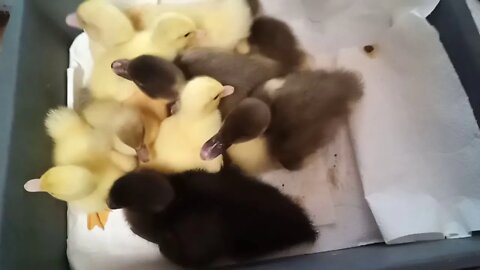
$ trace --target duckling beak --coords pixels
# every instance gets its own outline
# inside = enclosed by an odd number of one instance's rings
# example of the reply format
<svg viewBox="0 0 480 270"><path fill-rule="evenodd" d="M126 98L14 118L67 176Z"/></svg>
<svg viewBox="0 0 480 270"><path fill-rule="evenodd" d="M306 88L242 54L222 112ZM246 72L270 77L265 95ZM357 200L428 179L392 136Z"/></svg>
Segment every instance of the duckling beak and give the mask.
<svg viewBox="0 0 480 270"><path fill-rule="evenodd" d="M31 179L33 180L29 180L24 186L24 189L28 192L44 192L41 189L41 179Z"/></svg>
<svg viewBox="0 0 480 270"><path fill-rule="evenodd" d="M234 94L235 90L235 88L234 87L229 85L225 85L222 93L221 96L223 98L231 95Z"/></svg>
<svg viewBox="0 0 480 270"><path fill-rule="evenodd" d="M171 101L173 102L169 102L166 106L167 106L167 115L168 117L173 115L177 113L179 110L179 105L178 101Z"/></svg>
<svg viewBox="0 0 480 270"><path fill-rule="evenodd" d="M138 159L140 163L146 163L150 161L150 158L149 151L146 145L144 143L143 145L137 148L136 150Z"/></svg>
<svg viewBox="0 0 480 270"><path fill-rule="evenodd" d="M111 68L115 74L128 80L132 80L131 76L129 74L128 69L130 62L130 60L126 59L118 59L120 60L116 60L111 64Z"/></svg>
<svg viewBox="0 0 480 270"><path fill-rule="evenodd" d="M82 29L80 21L76 13L71 13L66 17L65 21L67 25L73 28Z"/></svg>
<svg viewBox="0 0 480 270"><path fill-rule="evenodd" d="M212 160L223 154L225 150L230 146L226 144L218 137L220 136L216 135L213 137L204 144L201 150L200 157L201 155L202 160Z"/></svg>
<svg viewBox="0 0 480 270"><path fill-rule="evenodd" d="M202 29L197 29L194 33L194 34L193 38L190 39L187 45L187 48L191 48L204 45L207 41L208 35L207 36L207 31Z"/></svg>

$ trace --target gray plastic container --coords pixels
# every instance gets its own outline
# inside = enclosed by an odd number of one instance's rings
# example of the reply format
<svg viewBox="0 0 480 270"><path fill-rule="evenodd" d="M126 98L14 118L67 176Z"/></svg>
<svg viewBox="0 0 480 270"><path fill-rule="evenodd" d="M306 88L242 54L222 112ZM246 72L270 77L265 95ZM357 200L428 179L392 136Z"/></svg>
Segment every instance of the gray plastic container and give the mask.
<svg viewBox="0 0 480 270"><path fill-rule="evenodd" d="M28 177L39 175L51 165L51 142L44 133L43 120L48 109L66 103L66 68L68 64L68 49L77 32L67 28L64 22L65 15L75 9L80 0L0 0L0 5L10 5L11 17L5 34L3 47L0 53L0 217L0 270L69 270L66 254L66 205L45 195L30 196L23 191L23 184ZM376 245L360 248L278 260L233 268L241 269L457 269L480 266L480 236L468 239L422 243L397 246ZM480 118L480 38L464 0L442 0L439 6L429 19L439 30L443 42L469 95L476 117Z"/></svg>

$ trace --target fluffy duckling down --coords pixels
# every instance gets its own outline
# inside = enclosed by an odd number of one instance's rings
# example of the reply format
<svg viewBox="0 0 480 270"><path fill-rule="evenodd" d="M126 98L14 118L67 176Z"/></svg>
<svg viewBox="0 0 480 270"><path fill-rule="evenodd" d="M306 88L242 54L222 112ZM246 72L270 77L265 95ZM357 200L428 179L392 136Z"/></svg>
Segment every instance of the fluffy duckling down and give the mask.
<svg viewBox="0 0 480 270"><path fill-rule="evenodd" d="M166 173L180 173L188 170L199 169L214 173L220 171L223 161L222 155L216 158L208 161L202 159L201 156L202 147L205 142L218 132L222 123L220 111L218 109L220 99L233 93L234 89L230 86L224 86L217 81L209 77L198 77L188 82L180 95L179 106L179 110L172 116L164 120L161 125L157 139L155 143L155 155L152 163L148 167L154 168Z"/></svg>
<svg viewBox="0 0 480 270"><path fill-rule="evenodd" d="M55 198L64 201L69 202L72 207L82 212L91 213L109 209L107 208L106 199L109 191L115 180L122 176L124 172L120 170L115 166L111 166L107 160L102 163L90 168L82 166L72 165L57 166L50 169L42 175L39 179L34 179L29 181L24 185L28 192L46 192Z"/></svg>
<svg viewBox="0 0 480 270"><path fill-rule="evenodd" d="M90 230L97 226L105 228L108 217L109 210L106 202L109 191L115 181L125 173L107 159L93 166L86 167L82 166L72 165L57 166L50 169L46 172L38 179L34 179L27 182L24 187L29 192L46 192L57 199L68 202L71 207L76 210L81 212L88 213L88 221L87 225Z"/></svg>
<svg viewBox="0 0 480 270"><path fill-rule="evenodd" d="M126 120L118 117L122 114L115 115L109 114L102 115L100 114L90 123L75 111L68 108L59 108L49 112L45 121L47 132L54 142L54 154L53 161L55 165L69 165L73 164L85 166L93 166L106 160L112 160L116 166L125 172L131 171L137 166L135 157L131 155L126 155L113 149L113 145L115 134L114 130L116 125L122 126L121 122ZM86 109L87 112L90 107L97 107L101 105L92 102ZM107 105L102 103L103 107ZM109 104L115 108L116 106ZM109 112L114 113L114 111Z"/></svg>
<svg viewBox="0 0 480 270"><path fill-rule="evenodd" d="M151 118L147 117L134 107L130 106L114 101L101 100L92 102L81 112L86 121L96 130L103 130L113 139L112 146L113 150L117 151L119 155L133 156L137 156L140 162L148 161L149 155L148 151L156 138L158 131L159 123L155 121L147 121Z"/></svg>
<svg viewBox="0 0 480 270"><path fill-rule="evenodd" d="M60 108L49 112L45 122L48 133L54 141L54 162L56 166L47 171L42 177L28 182L25 187L29 191L42 191L50 193L55 198L69 202L72 207L88 214L88 228L92 229L97 225L104 229L108 216L108 210L105 200L108 192L114 181L127 172L134 170L137 166L135 149L130 148L121 140L130 137L138 137L143 138L143 126L137 127L139 116L136 110L114 101L95 101L88 105L81 115L70 108ZM122 152L117 149L117 144L131 151Z"/></svg>

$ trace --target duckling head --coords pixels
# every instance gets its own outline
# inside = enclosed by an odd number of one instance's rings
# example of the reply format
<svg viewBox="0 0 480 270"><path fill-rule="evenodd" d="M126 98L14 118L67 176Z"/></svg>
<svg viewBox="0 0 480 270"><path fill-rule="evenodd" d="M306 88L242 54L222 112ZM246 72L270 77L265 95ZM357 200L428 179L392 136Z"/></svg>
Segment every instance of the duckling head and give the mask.
<svg viewBox="0 0 480 270"><path fill-rule="evenodd" d="M159 17L154 25L153 31L152 40L154 44L164 44L171 48L172 48L179 52L191 46L196 43L196 39L200 36L201 31L198 30L196 25L194 21L190 18L182 14L171 12L163 14Z"/></svg>
<svg viewBox="0 0 480 270"><path fill-rule="evenodd" d="M96 188L96 184L92 173L88 170L79 166L67 165L69 166L58 166L50 169L42 175L40 179L34 179L27 182L24 186L25 190L29 192L46 192L57 199L65 201L72 201L81 199L92 193Z"/></svg>
<svg viewBox="0 0 480 270"><path fill-rule="evenodd" d="M218 133L204 144L201 151L201 158L205 160L211 160L226 152L231 145L248 141L256 138L262 135L267 129L271 121L271 112L267 104L260 100L255 98L246 98L226 117L222 126Z"/></svg>
<svg viewBox="0 0 480 270"><path fill-rule="evenodd" d="M221 83L210 77L202 76L204 77L198 77L191 80L187 83L180 95L180 108L179 113L190 113L195 114L208 113L217 110L221 99L234 93L234 87L221 85Z"/></svg>
<svg viewBox="0 0 480 270"><path fill-rule="evenodd" d="M151 55L142 55L131 60L125 59L120 59L113 62L111 66L113 72L122 77L133 82L148 96L155 99L160 98L170 100L177 99L179 91L184 85L185 80L183 74L179 68L171 62L159 57Z"/></svg>
<svg viewBox="0 0 480 270"><path fill-rule="evenodd" d="M110 191L107 203L110 209L120 209L125 208L136 211L143 212L160 212L174 199L175 193L168 177L156 171L150 170L140 170L138 171L129 173L119 178L113 185Z"/></svg>

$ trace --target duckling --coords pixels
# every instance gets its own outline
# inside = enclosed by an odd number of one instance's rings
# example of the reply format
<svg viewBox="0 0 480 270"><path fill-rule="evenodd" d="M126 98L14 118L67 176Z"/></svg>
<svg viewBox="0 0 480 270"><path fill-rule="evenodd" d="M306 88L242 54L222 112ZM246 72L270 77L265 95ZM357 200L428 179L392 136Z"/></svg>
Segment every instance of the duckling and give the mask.
<svg viewBox="0 0 480 270"><path fill-rule="evenodd" d="M55 165L85 164L96 163L98 159L112 158L115 162L117 166L126 172L135 169L137 165L135 158L135 152L117 151L114 146L116 133L124 125L129 125L128 120L124 115L131 112L114 103L96 101L87 105L84 111L83 117L72 109L62 107L50 111L47 116L45 122L47 132L54 142L54 155L53 160ZM135 130L128 130L134 134ZM98 112L98 114L92 114L92 112ZM103 113L99 108L103 108Z"/></svg>
<svg viewBox="0 0 480 270"><path fill-rule="evenodd" d="M88 0L79 5L76 12L68 15L66 19L67 25L77 28L83 29L89 36L90 47L92 54L95 58L105 52L106 49L125 43L132 39L135 34L135 29L127 16L117 7L105 0Z"/></svg>
<svg viewBox="0 0 480 270"><path fill-rule="evenodd" d="M187 50L183 55L179 56L175 62L182 70L187 77L202 76L209 76L225 84L235 86L235 94L222 100L220 104L220 109L224 118L234 109L235 109L242 100L249 96L254 89L269 80L281 76L281 66L277 63L265 57L254 57L216 49L204 48Z"/></svg>
<svg viewBox="0 0 480 270"><path fill-rule="evenodd" d="M293 71L299 70L307 68L307 55L300 47L298 40L289 26L284 22L275 18L266 16L260 16L254 20L250 31L251 33L248 39L252 54L259 54L276 61L282 66L282 75L284 76Z"/></svg>
<svg viewBox="0 0 480 270"><path fill-rule="evenodd" d="M223 124L218 133L205 143L202 149L203 157L208 159L222 155L225 149L231 149L231 147L234 143L239 144L249 141L262 135L269 126L271 119L271 113L269 108L265 103L258 99L254 98L246 98L225 119ZM251 163L258 163L258 160L252 160L250 155Z"/></svg>
<svg viewBox="0 0 480 270"><path fill-rule="evenodd" d="M111 114L99 114L97 118L92 118L90 123L73 110L61 107L55 110L50 111L45 121L47 132L54 141L54 154L53 161L58 167L71 166L85 167L90 169L96 178L108 178L108 175L113 178L137 168L137 162L133 156L115 151L112 144L112 139L114 135L112 127L104 121L116 122L116 120ZM92 213L88 217L89 230L97 225L103 228L105 224L108 214L104 211L99 213ZM87 109L92 106L94 105L88 105ZM96 127L93 125L102 125ZM69 170L72 172L78 170Z"/></svg>
<svg viewBox="0 0 480 270"><path fill-rule="evenodd" d="M88 86L92 97L97 100L115 100L139 109L145 122L153 124L161 122L167 115L167 108L168 101L161 99L152 99L139 90L135 84L118 76L111 71L111 63L118 59L129 59L144 54L150 54L160 56L172 60L178 52L188 46L196 29L195 23L184 15L172 13L165 13L158 17L152 26L142 31L133 33L130 38L113 43L100 42L103 49L93 56L94 63L91 78ZM105 3L89 7L91 1L87 1L79 7L78 16L81 20L89 22L87 31L98 31L98 35L103 36L108 29L101 24L103 20L99 20L97 26L97 10L107 10L113 10L117 8ZM112 25L111 21L130 21L125 14L118 11L105 14L116 14L117 18L109 21L108 25ZM113 36L126 26L119 29L110 29ZM82 12L85 4L91 12ZM128 29L134 27L130 25ZM151 133L147 131L147 135Z"/></svg>
<svg viewBox="0 0 480 270"><path fill-rule="evenodd" d="M250 142L238 145L228 152L232 161L243 169L254 174L258 173L257 168L253 167L251 160L260 160L259 164L275 165L277 161L287 170L298 170L303 167L305 160L322 147L330 142L343 122L352 111L352 105L362 97L363 91L362 81L354 73L346 71L327 71L319 70L293 73L282 79L274 79L253 92L252 97L256 97L268 104L271 112L271 121L263 137L257 138L257 134L265 128L261 125L256 126L257 132L251 132L252 137L248 138L243 134L236 135L239 130L244 130L250 128L247 123L257 118L252 109L237 113L231 117L227 117L219 133L212 138L215 143L215 151L203 152L201 156L207 159L215 158L218 153L223 153L233 144L240 143L248 139L256 139ZM203 147L210 150L211 140Z"/></svg>
<svg viewBox="0 0 480 270"><path fill-rule="evenodd" d="M200 156L202 145L220 129L221 123L221 117L218 107L220 99L233 93L234 88L230 86L224 86L214 79L207 77L197 77L187 83L180 95L179 101L180 105L178 112L163 121L160 127L154 148L154 158L149 166L166 173L174 173L181 172L193 169L203 169L209 172L218 172L222 165L222 157L218 157L209 161L202 160Z"/></svg>
<svg viewBox="0 0 480 270"><path fill-rule="evenodd" d="M172 175L165 175L153 170L143 170L127 174L116 181L110 192L108 203L111 209L123 209L133 232L148 241L158 244L160 252L169 260L183 267L196 268L208 267L220 259L247 260L271 254L301 244L313 243L317 238L317 233L310 219L303 209L275 188L256 179L245 175L239 169L232 167L226 167L214 174L196 170Z"/></svg>
<svg viewBox="0 0 480 270"><path fill-rule="evenodd" d="M81 112L86 122L96 130L103 130L111 138L113 138L112 145L113 150L112 157L117 160L121 160L125 156L129 157L136 156L141 163L148 162L149 158L149 149L153 144L158 132L159 123L155 122L151 123L146 121L151 118L146 117L136 108L111 100L98 100L92 102Z"/></svg>
<svg viewBox="0 0 480 270"><path fill-rule="evenodd" d="M147 27L153 23L157 17L167 12L177 12L185 15L193 19L202 34L195 36L192 46L197 47L213 47L240 51L244 53L248 52L248 44L246 41L249 35L250 28L253 18L253 12L258 11L259 2L250 0L211 0L194 3L147 5L143 5L130 9L128 13L131 19L136 22L137 27L141 29Z"/></svg>
<svg viewBox="0 0 480 270"><path fill-rule="evenodd" d="M46 172L38 179L32 179L25 184L25 190L29 192L46 192L57 199L68 202L71 207L75 210L89 214L87 225L90 231L96 226L104 229L108 219L109 211L106 201L109 191L115 180L124 175L124 171L120 170L107 159L103 160L98 160L98 164L89 164L88 166L70 165L57 166L50 169Z"/></svg>
<svg viewBox="0 0 480 270"><path fill-rule="evenodd" d="M250 57L222 50L212 49L199 48L186 51L183 55L178 57L175 61L176 66L172 63L162 58L150 55L143 55L131 60L117 60L112 65L113 71L118 75L134 82L144 93L153 99L163 99L172 100L177 96L184 83L184 78L182 72L189 78L197 76L209 76L218 79L221 83L231 85L235 87L235 93L227 98L222 99L219 107L223 117L229 114L238 104L250 94L253 89L270 79L280 76L280 66L273 61L266 58L258 57Z"/></svg>
<svg viewBox="0 0 480 270"><path fill-rule="evenodd" d="M272 170L281 168L281 164L274 160L269 152L267 142L264 133L270 124L271 120L271 114L269 106L259 99L253 98L245 98L226 118L219 132L202 146L203 158L208 159L223 154L226 148L231 163L240 164L242 169L252 175L258 175ZM245 151L247 148L250 152Z"/></svg>
<svg viewBox="0 0 480 270"><path fill-rule="evenodd" d="M95 157L104 158L110 150L110 143L106 135L100 132L95 132L91 126L74 111L70 109L61 107L55 110L51 110L48 114L45 123L47 134L53 139L54 143L53 160L55 165L62 165L86 163L96 163Z"/></svg>
<svg viewBox="0 0 480 270"><path fill-rule="evenodd" d="M160 99L173 100L177 99L180 89L184 88L185 79L181 70L173 63L162 58L151 55L142 55L130 60L126 59L120 59L113 62L111 66L114 73L121 77L134 82L146 95L153 99Z"/></svg>

